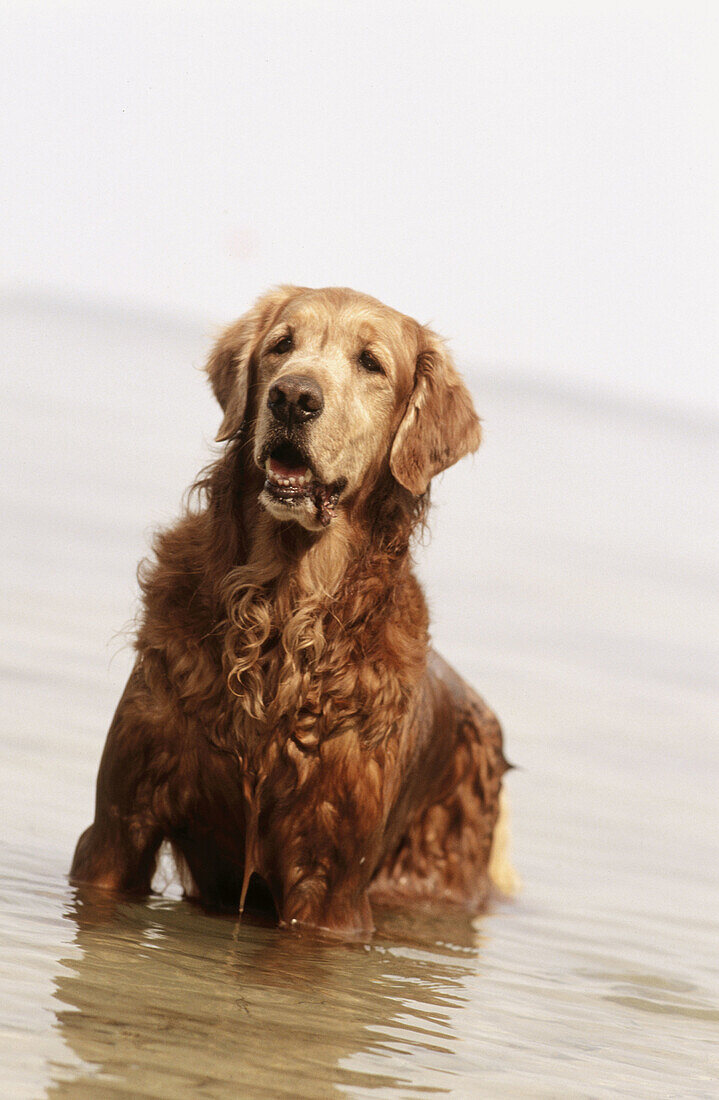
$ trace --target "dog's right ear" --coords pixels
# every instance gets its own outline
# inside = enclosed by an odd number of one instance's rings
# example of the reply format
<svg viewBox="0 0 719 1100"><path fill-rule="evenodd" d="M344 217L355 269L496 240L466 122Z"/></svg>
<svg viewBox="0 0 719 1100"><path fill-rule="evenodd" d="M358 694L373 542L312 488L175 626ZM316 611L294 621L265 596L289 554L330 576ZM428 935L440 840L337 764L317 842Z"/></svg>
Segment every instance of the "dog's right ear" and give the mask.
<svg viewBox="0 0 719 1100"><path fill-rule="evenodd" d="M281 286L262 296L249 311L222 333L214 347L206 366L206 370L214 393L223 411L224 415L215 442L222 442L239 434L243 426L250 383L250 371L252 356L263 334L275 318L279 311L301 288L290 286Z"/></svg>

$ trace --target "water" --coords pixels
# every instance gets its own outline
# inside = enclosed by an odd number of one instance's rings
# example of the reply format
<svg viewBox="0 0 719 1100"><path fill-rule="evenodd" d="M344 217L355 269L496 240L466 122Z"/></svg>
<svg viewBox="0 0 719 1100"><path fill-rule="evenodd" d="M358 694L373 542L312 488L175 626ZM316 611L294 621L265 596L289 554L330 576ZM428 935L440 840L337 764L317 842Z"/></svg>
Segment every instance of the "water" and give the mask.
<svg viewBox="0 0 719 1100"><path fill-rule="evenodd" d="M369 942L344 945L279 931L260 922L208 916L173 894L110 906L79 900L65 877L76 837L92 817L93 785L107 726L131 662L126 630L135 608L134 570L154 525L172 519L185 486L207 458L218 414L197 372L209 337L179 323L15 299L4 308L2 543L3 578L0 740L2 790L0 1020L3 1094L14 1097L201 1096L719 1097L719 759L716 647L719 631L718 550L719 426L520 386L477 371L470 378L486 431L478 456L447 474L436 489L431 542L417 552L433 611L435 643L490 700L505 725L508 756L520 767L510 775L515 859L525 885L520 899L473 919L451 910L375 910L377 933Z"/></svg>

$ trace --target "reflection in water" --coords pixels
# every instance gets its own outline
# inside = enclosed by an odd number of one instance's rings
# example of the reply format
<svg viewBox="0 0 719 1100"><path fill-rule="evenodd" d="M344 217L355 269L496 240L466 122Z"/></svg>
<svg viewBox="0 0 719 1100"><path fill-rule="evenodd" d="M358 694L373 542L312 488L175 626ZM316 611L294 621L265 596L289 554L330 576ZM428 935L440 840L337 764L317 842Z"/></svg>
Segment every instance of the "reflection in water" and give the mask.
<svg viewBox="0 0 719 1100"><path fill-rule="evenodd" d="M480 939L470 916L459 911L377 912L379 932L370 942L347 944L208 915L186 902L158 898L147 902L109 902L77 892L64 915L75 924L80 957L66 958L55 981L58 1026L68 1047L87 1068L70 1080L56 1080L47 1095L75 1097L103 1088L133 1095L236 1095L245 1088L255 1095L313 1096L383 1087L420 1095L450 1092L451 1082L443 1067L452 1047L448 1009L456 1013L466 1002L462 981L476 964ZM410 1058L421 1050L421 1082L415 1079Z"/></svg>

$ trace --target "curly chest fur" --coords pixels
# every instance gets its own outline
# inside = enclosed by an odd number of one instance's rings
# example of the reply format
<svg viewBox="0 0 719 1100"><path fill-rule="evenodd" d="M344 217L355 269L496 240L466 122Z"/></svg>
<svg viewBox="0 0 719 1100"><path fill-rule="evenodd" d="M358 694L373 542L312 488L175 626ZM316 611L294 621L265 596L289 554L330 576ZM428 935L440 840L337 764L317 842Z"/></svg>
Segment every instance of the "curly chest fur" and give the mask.
<svg viewBox="0 0 719 1100"><path fill-rule="evenodd" d="M345 592L328 607L293 590L290 584L277 585L267 590L248 589L233 608L225 639L224 658L228 687L236 699L236 734L248 755L271 740L285 746L289 741L306 753L313 753L331 739L352 734L359 746L370 749L382 743L396 731L406 712L410 697L423 672L426 658L426 611L418 589L410 583L405 592L394 590L390 599L375 600L354 581L348 581Z"/></svg>

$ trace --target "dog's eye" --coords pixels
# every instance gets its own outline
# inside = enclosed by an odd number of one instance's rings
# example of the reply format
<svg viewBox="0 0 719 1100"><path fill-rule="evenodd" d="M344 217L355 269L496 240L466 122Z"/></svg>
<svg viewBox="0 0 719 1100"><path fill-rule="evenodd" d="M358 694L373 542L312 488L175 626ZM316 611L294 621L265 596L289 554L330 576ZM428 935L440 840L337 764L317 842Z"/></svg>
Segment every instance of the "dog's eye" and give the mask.
<svg viewBox="0 0 719 1100"><path fill-rule="evenodd" d="M270 353L280 355L285 354L292 350L293 344L293 338L291 333L287 333L274 343L270 349Z"/></svg>
<svg viewBox="0 0 719 1100"><path fill-rule="evenodd" d="M384 373L383 367L377 358L366 349L359 354L359 364L367 371L373 373Z"/></svg>

